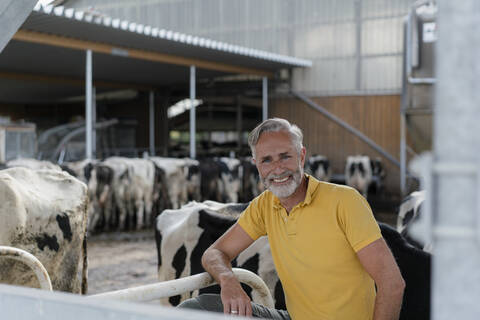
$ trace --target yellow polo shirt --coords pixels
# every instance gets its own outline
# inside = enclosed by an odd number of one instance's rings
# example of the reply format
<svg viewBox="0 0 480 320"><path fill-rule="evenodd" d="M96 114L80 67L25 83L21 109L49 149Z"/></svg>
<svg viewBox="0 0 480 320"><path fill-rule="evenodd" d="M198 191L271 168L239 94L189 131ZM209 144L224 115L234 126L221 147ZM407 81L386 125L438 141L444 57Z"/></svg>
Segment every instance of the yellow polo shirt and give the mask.
<svg viewBox="0 0 480 320"><path fill-rule="evenodd" d="M279 199L267 190L254 199L238 220L239 225L255 240L264 235L268 235L274 262L285 293L287 309L292 319L297 320L311 319L320 320L372 320L375 298L374 282L359 262L355 253L382 236L367 201L354 188L317 181L314 177L306 175L308 179L308 186L305 200L294 207L289 215L280 204Z"/></svg>

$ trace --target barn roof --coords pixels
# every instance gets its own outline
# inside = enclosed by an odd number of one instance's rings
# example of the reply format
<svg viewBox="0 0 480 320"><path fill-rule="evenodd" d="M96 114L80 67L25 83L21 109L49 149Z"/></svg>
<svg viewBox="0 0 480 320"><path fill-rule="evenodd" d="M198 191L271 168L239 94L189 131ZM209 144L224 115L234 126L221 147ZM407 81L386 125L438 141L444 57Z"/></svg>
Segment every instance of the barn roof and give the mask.
<svg viewBox="0 0 480 320"><path fill-rule="evenodd" d="M168 85L185 84L189 82L189 65L197 66L197 79L209 79L217 77L243 74L272 77L277 71L285 68L308 67L312 65L311 61L239 46L200 37L184 34L109 17L97 12L83 12L68 8L37 5L22 26L0 55L0 102L47 102L78 95L84 95L85 50L91 49L93 53L93 79L98 93L115 88L152 89Z"/></svg>

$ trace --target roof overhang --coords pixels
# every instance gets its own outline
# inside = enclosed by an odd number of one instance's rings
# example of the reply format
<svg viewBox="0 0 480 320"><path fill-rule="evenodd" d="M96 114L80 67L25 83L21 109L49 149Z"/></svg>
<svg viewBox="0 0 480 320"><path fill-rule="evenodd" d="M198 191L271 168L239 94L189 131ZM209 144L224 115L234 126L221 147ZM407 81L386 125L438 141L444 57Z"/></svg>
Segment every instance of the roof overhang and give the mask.
<svg viewBox="0 0 480 320"><path fill-rule="evenodd" d="M85 50L93 50L93 79L97 92L128 88L147 90L168 86L185 85L189 80L189 67L193 65L197 67L196 75L197 79L209 79L239 74L246 74L264 77L272 77L278 70L299 67L311 67L310 61L234 45L111 18L97 13L87 13L68 8L37 5L16 34L0 55L0 102L52 102L73 96L84 94L85 60Z"/></svg>

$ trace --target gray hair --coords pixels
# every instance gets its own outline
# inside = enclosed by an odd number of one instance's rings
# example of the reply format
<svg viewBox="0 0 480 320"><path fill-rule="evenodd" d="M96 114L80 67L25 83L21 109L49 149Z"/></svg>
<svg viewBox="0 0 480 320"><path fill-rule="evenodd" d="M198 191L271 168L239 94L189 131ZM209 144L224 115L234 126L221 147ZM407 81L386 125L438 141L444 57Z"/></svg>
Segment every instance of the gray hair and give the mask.
<svg viewBox="0 0 480 320"><path fill-rule="evenodd" d="M290 136L296 150L299 155L303 146L303 134L300 128L284 119L278 118L272 118L264 121L258 125L255 129L251 131L248 137L248 143L250 147L252 154L253 158L255 158L255 148L262 133L267 132L277 132L284 131L288 132Z"/></svg>

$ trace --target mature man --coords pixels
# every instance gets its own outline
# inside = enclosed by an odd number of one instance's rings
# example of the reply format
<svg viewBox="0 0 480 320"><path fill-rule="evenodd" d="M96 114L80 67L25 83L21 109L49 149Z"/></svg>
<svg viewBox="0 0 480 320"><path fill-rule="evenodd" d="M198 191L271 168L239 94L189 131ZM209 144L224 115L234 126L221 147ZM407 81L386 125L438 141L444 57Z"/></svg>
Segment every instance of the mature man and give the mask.
<svg viewBox="0 0 480 320"><path fill-rule="evenodd" d="M299 128L283 119L273 118L263 122L250 133L249 142L254 160L263 182L268 189L252 201L236 223L203 254L202 264L221 286L221 296L202 296L185 301L181 306L220 311L227 313L275 319L398 319L405 284L393 257L381 234L368 203L358 192L351 188L319 181L303 172L306 150L302 145L303 135ZM264 235L268 236L276 269L284 289L288 312L270 309L252 303L231 271L231 261L254 241Z"/></svg>

